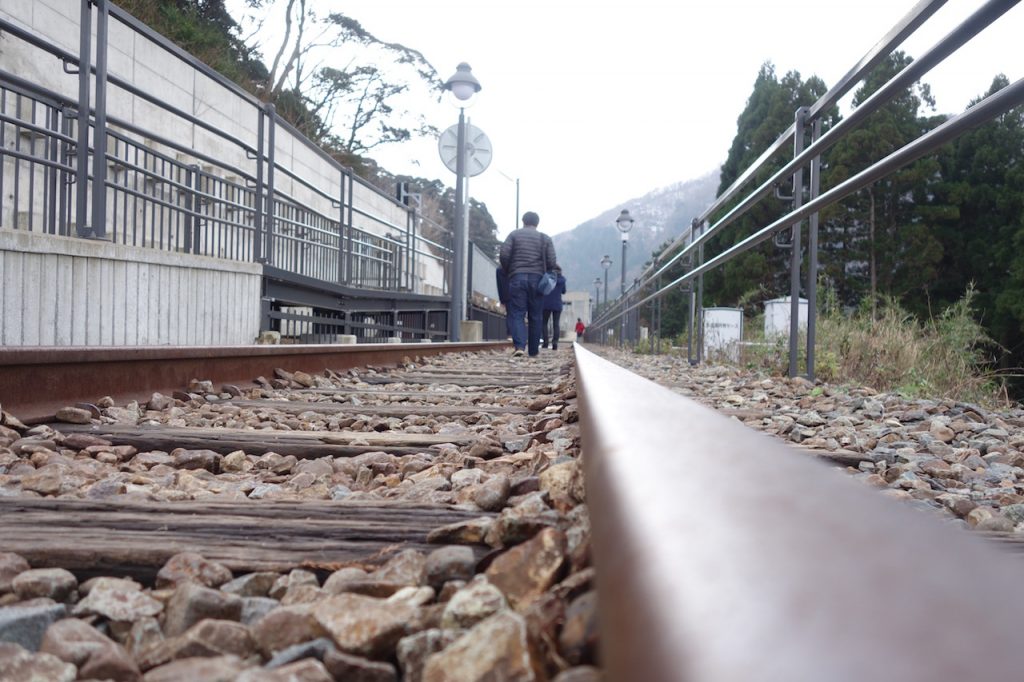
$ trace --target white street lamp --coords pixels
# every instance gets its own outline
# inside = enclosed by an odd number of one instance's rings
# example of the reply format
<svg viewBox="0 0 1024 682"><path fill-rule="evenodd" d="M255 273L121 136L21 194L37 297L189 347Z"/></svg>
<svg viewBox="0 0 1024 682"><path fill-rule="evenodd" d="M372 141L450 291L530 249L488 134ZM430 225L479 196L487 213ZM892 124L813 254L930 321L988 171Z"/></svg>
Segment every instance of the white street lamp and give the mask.
<svg viewBox="0 0 1024 682"><path fill-rule="evenodd" d="M626 255L628 240L628 232L633 228L634 221L627 210L623 208L616 222L616 226L622 234L622 259L621 294L624 295L626 288L625 282L626 276Z"/></svg>
<svg viewBox="0 0 1024 682"><path fill-rule="evenodd" d="M609 255L605 255L600 263L604 270L604 302L607 307L608 301L608 272L613 262Z"/></svg>
<svg viewBox="0 0 1024 682"><path fill-rule="evenodd" d="M625 282L626 276L626 260L628 240L628 233L632 229L634 221L627 210L623 208L616 222L616 226L622 234L622 257L621 292L620 297L622 302L621 329L621 333L619 339L619 345L623 345L626 329L626 316L625 312L626 308L625 294L626 288Z"/></svg>
<svg viewBox="0 0 1024 682"><path fill-rule="evenodd" d="M449 341L460 341L461 323L465 316L466 294L466 254L468 247L466 193L466 128L464 110L474 95L482 89L479 82L472 74L468 63L463 62L458 65L455 73L444 83L444 89L451 92L456 101L455 105L459 107L459 115L457 140L455 218L454 227L452 303L449 324Z"/></svg>

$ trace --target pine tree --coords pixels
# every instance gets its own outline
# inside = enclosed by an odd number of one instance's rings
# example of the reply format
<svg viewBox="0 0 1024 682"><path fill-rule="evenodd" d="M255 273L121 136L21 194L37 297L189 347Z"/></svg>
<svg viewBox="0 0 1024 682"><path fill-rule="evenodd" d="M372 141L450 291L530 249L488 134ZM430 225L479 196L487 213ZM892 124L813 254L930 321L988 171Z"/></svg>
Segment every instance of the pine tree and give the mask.
<svg viewBox="0 0 1024 682"><path fill-rule="evenodd" d="M943 207L935 202L932 192L938 177L939 165L936 157L925 157L875 182L827 212L822 241L821 263L841 302L851 306L867 298L873 306L879 295L897 297L912 311L923 312L920 303L927 288L936 281L944 247L935 232L936 220ZM942 122L942 117L923 117L919 113L923 106L935 107L927 84L919 84L885 104L826 154L827 164L823 179L824 188L835 186L910 142ZM898 51L879 64L855 94L853 104L857 107L912 61Z"/></svg>
<svg viewBox="0 0 1024 682"><path fill-rule="evenodd" d="M779 80L771 63L765 63L761 68L755 81L753 91L737 121L737 132L722 170L719 191L719 196L793 123L796 109L814 103L826 90L825 83L814 75L804 82L798 72L792 70ZM705 303L720 305L736 304L741 298L755 303L788 290L788 250L779 249L771 240L729 261L724 267L710 272L705 281ZM708 242L705 252L706 259L732 246L791 210L791 203L768 196L742 217ZM792 148L779 151L746 187L745 192L757 187L792 158ZM835 111L826 116L826 130L835 118Z"/></svg>
<svg viewBox="0 0 1024 682"><path fill-rule="evenodd" d="M946 306L961 297L972 281L977 291L976 310L991 337L1003 347L1001 364L1005 367L1024 365L1024 107L1019 107L964 135L946 148L940 158L944 182L935 189L936 200L954 206L940 226L938 233L945 248L939 267L941 276L930 291L935 307ZM1001 74L995 78L987 94L991 95L1010 84Z"/></svg>

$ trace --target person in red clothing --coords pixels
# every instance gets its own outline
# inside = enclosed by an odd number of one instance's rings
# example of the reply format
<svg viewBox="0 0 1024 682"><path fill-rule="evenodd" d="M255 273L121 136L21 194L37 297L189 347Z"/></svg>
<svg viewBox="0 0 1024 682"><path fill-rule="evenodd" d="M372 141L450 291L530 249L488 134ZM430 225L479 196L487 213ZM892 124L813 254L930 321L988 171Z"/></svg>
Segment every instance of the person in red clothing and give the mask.
<svg viewBox="0 0 1024 682"><path fill-rule="evenodd" d="M582 318L577 318L577 322L575 326L575 329L577 341L581 341L585 330L585 326L581 319Z"/></svg>

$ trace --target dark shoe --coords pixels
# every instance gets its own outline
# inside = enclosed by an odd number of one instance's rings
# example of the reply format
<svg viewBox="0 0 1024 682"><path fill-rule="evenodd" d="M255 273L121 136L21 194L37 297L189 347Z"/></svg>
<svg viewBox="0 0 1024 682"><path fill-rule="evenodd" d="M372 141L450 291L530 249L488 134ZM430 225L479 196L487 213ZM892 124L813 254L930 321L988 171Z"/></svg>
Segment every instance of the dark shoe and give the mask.
<svg viewBox="0 0 1024 682"><path fill-rule="evenodd" d="M553 345L551 346L552 350L557 350L558 346L557 345Z"/></svg>

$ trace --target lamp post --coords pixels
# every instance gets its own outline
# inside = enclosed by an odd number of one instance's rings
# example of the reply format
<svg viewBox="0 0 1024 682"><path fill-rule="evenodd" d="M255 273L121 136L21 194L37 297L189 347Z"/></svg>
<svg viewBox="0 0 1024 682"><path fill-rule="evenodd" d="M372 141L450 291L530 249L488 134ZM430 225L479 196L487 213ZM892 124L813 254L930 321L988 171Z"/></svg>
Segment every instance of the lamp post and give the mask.
<svg viewBox="0 0 1024 682"><path fill-rule="evenodd" d="M604 300L606 307L608 300L608 271L612 264L612 260L609 255L605 255L601 261L601 265L604 269Z"/></svg>
<svg viewBox="0 0 1024 682"><path fill-rule="evenodd" d="M628 242L628 232L632 229L634 221L627 210L623 209L616 221L616 226L622 234L622 264L621 287L621 294L624 295L626 288L625 282L626 272L626 254Z"/></svg>
<svg viewBox="0 0 1024 682"><path fill-rule="evenodd" d="M625 283L626 271L626 259L628 240L628 233L632 229L634 221L627 210L623 208L616 222L616 226L622 234L622 254L621 295L622 299L621 332L619 340L619 345L623 345L626 329L625 298L626 287Z"/></svg>
<svg viewBox="0 0 1024 682"><path fill-rule="evenodd" d="M600 306L600 291L601 279L602 278L598 277L594 279L595 293L595 308Z"/></svg>
<svg viewBox="0 0 1024 682"><path fill-rule="evenodd" d="M466 128L464 111L470 100L481 88L479 81L472 75L471 68L467 63L463 62L458 65L455 73L444 83L444 89L451 92L459 109L456 168L456 189L454 230L452 303L449 324L449 341L460 341L461 323L465 315L466 293L466 267L467 235L466 223L467 213L465 192L466 188Z"/></svg>
<svg viewBox="0 0 1024 682"><path fill-rule="evenodd" d="M504 177L510 181L515 183L516 190L515 211L514 219L512 223L512 228L513 230L517 228L520 218L520 178L514 178L514 179L505 173L499 170L498 172Z"/></svg>

